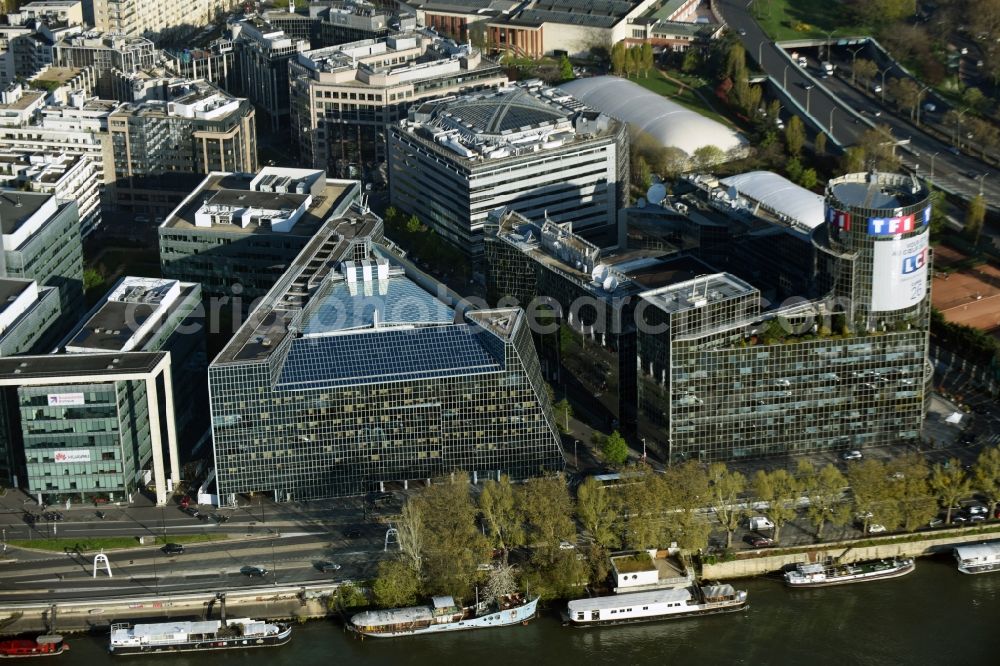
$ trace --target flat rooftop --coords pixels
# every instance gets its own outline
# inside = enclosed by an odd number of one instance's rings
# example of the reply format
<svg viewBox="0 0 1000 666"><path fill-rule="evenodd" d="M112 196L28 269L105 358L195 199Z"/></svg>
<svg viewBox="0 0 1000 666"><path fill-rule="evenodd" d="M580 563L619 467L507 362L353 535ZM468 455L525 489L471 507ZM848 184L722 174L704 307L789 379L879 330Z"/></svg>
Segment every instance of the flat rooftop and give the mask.
<svg viewBox="0 0 1000 666"><path fill-rule="evenodd" d="M0 231L4 234L11 234L40 209L53 195L48 194L24 192L17 190L11 190L0 190Z"/></svg>
<svg viewBox="0 0 1000 666"><path fill-rule="evenodd" d="M24 91L18 99L10 103L0 104L0 110L7 110L20 111L28 108L39 100L44 98L46 94L44 91L29 90Z"/></svg>
<svg viewBox="0 0 1000 666"><path fill-rule="evenodd" d="M22 293L32 284L32 280L26 280L10 278L8 279L0 279L0 311L6 309L8 305Z"/></svg>
<svg viewBox="0 0 1000 666"><path fill-rule="evenodd" d="M77 76L82 70L78 68L68 67L50 67L36 76L31 80L44 81L49 81L61 84L66 82Z"/></svg>
<svg viewBox="0 0 1000 666"><path fill-rule="evenodd" d="M129 352L114 354L54 354L39 356L0 357L0 380L16 384L18 380L40 379L49 380L53 383L72 383L75 377L95 375L112 375L126 373L148 373L166 356L166 352Z"/></svg>
<svg viewBox="0 0 1000 666"><path fill-rule="evenodd" d="M849 174L829 181L827 187L827 193L838 201L852 207L875 209L893 209L911 206L926 200L929 195L927 188L917 179L901 174L878 172Z"/></svg>
<svg viewBox="0 0 1000 666"><path fill-rule="evenodd" d="M700 276L693 279L644 293L643 297L665 312L673 313L703 306L711 302L722 301L753 293L755 289L747 283L728 273L716 273L716 274Z"/></svg>
<svg viewBox="0 0 1000 666"><path fill-rule="evenodd" d="M164 221L162 227L188 231L241 234L278 234L254 221L244 227L234 224L216 224L211 227L198 227L195 223L195 214L204 204L206 199L213 199L218 196L227 201L236 201L243 205L248 199L239 200L240 196L273 202L275 196L288 197L301 195L261 192L250 190L250 184L257 174L215 173L207 177L196 192L191 196ZM313 198L312 204L290 230L279 235L312 236L326 219L343 201L353 188L355 181L340 181L327 179L322 194Z"/></svg>

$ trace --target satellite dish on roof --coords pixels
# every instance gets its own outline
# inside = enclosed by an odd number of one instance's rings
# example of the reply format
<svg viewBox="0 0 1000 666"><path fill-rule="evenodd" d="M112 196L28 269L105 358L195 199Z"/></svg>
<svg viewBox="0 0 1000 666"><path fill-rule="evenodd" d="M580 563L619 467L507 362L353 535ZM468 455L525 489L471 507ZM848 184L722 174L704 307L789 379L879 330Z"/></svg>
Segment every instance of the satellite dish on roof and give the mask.
<svg viewBox="0 0 1000 666"><path fill-rule="evenodd" d="M646 198L641 197L639 197L635 205L639 208L643 208L647 205L647 201Z"/></svg>
<svg viewBox="0 0 1000 666"><path fill-rule="evenodd" d="M616 289L618 285L618 281L616 277L612 275L610 275L604 279L603 284L603 289L608 292L612 292Z"/></svg>
<svg viewBox="0 0 1000 666"><path fill-rule="evenodd" d="M592 277L595 282L602 283L607 276L608 276L609 270L607 266L599 263L593 268L592 273Z"/></svg>
<svg viewBox="0 0 1000 666"><path fill-rule="evenodd" d="M649 187L646 197L651 204L658 205L666 198L666 187L661 183L654 183Z"/></svg>

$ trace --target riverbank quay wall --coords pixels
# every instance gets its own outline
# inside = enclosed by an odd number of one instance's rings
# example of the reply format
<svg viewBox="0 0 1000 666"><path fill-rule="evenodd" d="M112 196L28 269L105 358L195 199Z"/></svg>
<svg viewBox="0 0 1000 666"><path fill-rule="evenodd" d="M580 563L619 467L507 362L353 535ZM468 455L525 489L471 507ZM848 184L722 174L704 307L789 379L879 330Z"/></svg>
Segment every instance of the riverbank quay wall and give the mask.
<svg viewBox="0 0 1000 666"><path fill-rule="evenodd" d="M220 618L221 604L215 591L191 593L135 595L74 600L44 601L47 590L38 590L39 601L25 602L0 602L0 623L21 613L19 618L3 626L0 635L13 635L44 631L53 605L56 609L56 631L65 634L108 631L111 621L143 620L149 622L165 621L170 618L215 619ZM295 586L285 585L225 590L226 617L249 617L276 620L302 620L326 617L331 614L326 601L335 593L339 583L314 583Z"/></svg>
<svg viewBox="0 0 1000 666"><path fill-rule="evenodd" d="M783 549L762 549L729 561L702 564L702 577L707 580L723 580L753 577L772 573L802 562L821 562L829 558L846 563L872 559L898 557L920 557L947 554L957 545L1000 539L1000 524L979 528L968 527L929 534L923 538L914 538L914 534L909 534L880 537L868 537L862 540L833 542Z"/></svg>

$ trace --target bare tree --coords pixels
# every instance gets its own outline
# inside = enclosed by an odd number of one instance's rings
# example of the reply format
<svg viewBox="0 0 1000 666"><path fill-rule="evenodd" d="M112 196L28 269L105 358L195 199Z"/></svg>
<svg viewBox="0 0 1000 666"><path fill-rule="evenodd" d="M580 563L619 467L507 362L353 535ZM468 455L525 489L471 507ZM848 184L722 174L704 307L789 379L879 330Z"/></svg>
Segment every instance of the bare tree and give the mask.
<svg viewBox="0 0 1000 666"><path fill-rule="evenodd" d="M423 534L424 530L420 510L416 503L409 501L403 506L401 518L397 527L399 543L404 559L407 563L419 576L421 569L421 555L424 541Z"/></svg>

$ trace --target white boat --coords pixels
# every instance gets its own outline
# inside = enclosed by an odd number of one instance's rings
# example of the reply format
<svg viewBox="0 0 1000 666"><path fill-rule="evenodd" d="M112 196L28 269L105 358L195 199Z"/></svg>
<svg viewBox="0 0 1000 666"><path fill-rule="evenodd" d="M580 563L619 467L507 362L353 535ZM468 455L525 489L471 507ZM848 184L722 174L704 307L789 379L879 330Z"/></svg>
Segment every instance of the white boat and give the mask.
<svg viewBox="0 0 1000 666"><path fill-rule="evenodd" d="M425 606L367 611L355 615L350 618L349 628L363 636L390 637L507 626L520 623L525 623L534 618L539 598L529 599L521 594L505 595L493 603L480 603L473 606L459 607L451 596L433 596L431 605Z"/></svg>
<svg viewBox="0 0 1000 666"><path fill-rule="evenodd" d="M985 573L1000 570L1000 542L983 543L958 546L954 549L954 554L958 564L958 571L967 574L974 574Z"/></svg>
<svg viewBox="0 0 1000 666"><path fill-rule="evenodd" d="M109 649L112 654L121 655L266 647L282 645L290 640L291 626L284 623L273 623L245 618L232 620L182 621L131 625L127 623L112 624Z"/></svg>
<svg viewBox="0 0 1000 666"><path fill-rule="evenodd" d="M746 591L737 591L729 584L724 585L679 587L645 592L630 593L569 601L566 614L571 625L580 627L663 620L740 611L748 607L748 596Z"/></svg>
<svg viewBox="0 0 1000 666"><path fill-rule="evenodd" d="M857 563L829 565L818 563L801 563L793 570L786 572L784 576L786 584L791 587L806 588L822 587L895 578L911 573L915 568L915 561L911 558L893 558L861 561Z"/></svg>

